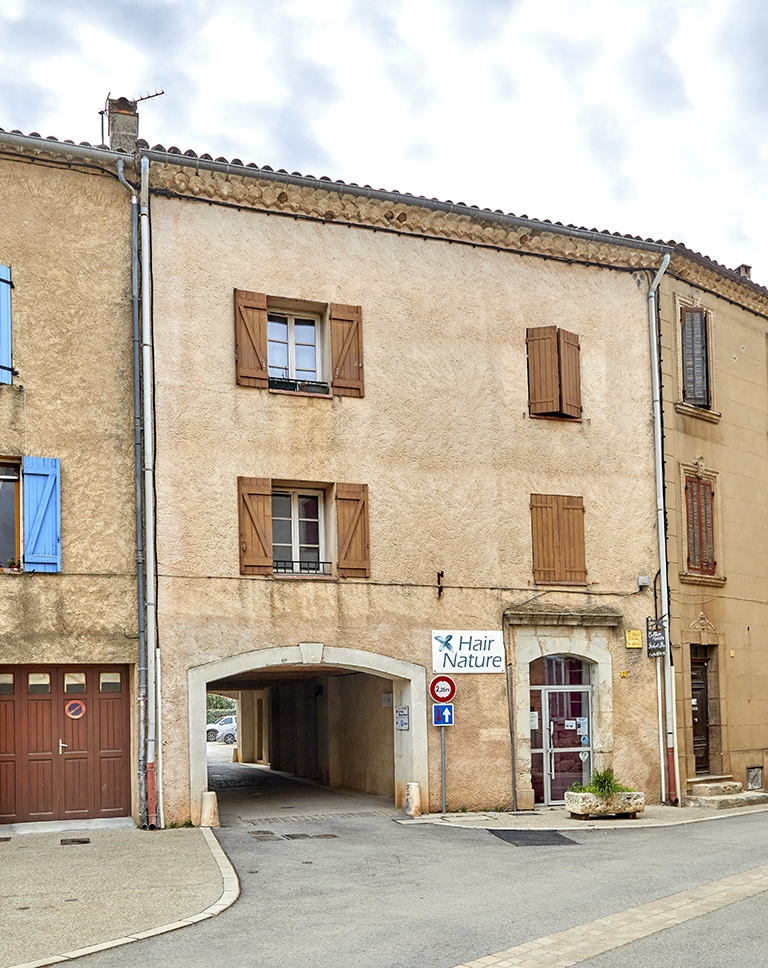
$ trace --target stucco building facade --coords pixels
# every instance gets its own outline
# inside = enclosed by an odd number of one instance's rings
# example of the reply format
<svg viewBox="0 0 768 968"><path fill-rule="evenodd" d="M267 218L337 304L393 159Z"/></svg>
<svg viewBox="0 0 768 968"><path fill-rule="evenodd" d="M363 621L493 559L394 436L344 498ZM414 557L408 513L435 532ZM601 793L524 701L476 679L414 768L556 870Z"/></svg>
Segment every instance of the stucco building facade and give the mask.
<svg viewBox="0 0 768 968"><path fill-rule="evenodd" d="M137 810L134 693L137 615L131 351L130 252L130 201L113 168L46 152L18 152L13 145L0 145L0 331L0 773L0 823L126 816Z"/></svg>

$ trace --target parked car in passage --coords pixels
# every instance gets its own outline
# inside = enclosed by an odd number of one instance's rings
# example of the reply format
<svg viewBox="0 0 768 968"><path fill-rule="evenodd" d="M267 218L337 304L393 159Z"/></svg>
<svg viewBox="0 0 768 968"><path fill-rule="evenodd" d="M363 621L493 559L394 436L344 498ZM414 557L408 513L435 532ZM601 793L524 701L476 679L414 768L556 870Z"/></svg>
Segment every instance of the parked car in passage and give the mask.
<svg viewBox="0 0 768 968"><path fill-rule="evenodd" d="M237 724L235 720L234 724L222 726L218 731L217 738L218 742L223 742L229 745L236 743L237 733Z"/></svg>
<svg viewBox="0 0 768 968"><path fill-rule="evenodd" d="M210 742L217 740L220 729L225 729L232 726L236 731L237 719L236 715L229 715L220 719L213 723L206 724L206 739Z"/></svg>

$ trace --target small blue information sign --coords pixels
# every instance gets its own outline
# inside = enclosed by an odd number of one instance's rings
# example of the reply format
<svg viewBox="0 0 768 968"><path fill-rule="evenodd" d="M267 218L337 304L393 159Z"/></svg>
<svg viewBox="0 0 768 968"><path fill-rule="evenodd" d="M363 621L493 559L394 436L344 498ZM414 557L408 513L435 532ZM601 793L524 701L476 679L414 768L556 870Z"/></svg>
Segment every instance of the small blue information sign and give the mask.
<svg viewBox="0 0 768 968"><path fill-rule="evenodd" d="M433 714L432 724L436 726L452 726L454 723L454 703L443 703L441 704L435 703L432 708Z"/></svg>

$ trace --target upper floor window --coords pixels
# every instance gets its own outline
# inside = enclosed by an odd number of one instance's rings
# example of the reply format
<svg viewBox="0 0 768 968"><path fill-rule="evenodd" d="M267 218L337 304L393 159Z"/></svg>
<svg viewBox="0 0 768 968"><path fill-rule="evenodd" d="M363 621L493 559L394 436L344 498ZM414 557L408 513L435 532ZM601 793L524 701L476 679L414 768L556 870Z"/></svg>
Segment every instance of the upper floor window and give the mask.
<svg viewBox="0 0 768 968"><path fill-rule="evenodd" d="M248 575L277 575L326 576L332 573L331 537L334 520L331 498L335 496L336 572L339 577L356 578L370 577L370 563L367 485L339 483L328 485L300 486L264 478L242 478L238 479L238 502L240 549L240 573Z"/></svg>
<svg viewBox="0 0 768 968"><path fill-rule="evenodd" d="M24 457L21 461L0 458L0 567L13 567L23 563L25 571L61 572L60 461L55 458Z"/></svg>
<svg viewBox="0 0 768 968"><path fill-rule="evenodd" d="M323 560L325 556L323 492L299 490L278 491L273 490L271 499L273 572L277 574L329 574L330 562Z"/></svg>
<svg viewBox="0 0 768 968"><path fill-rule="evenodd" d="M285 314L268 313L267 320L269 386L276 389L305 390L312 392L328 392L328 384L324 381L320 320L310 317Z"/></svg>
<svg viewBox="0 0 768 968"><path fill-rule="evenodd" d="M719 474L705 467L703 458L699 458L695 464L680 464L680 483L682 490L682 556L680 572L680 580L710 584L721 584L725 582L717 552L722 546L720 531L720 520L716 499Z"/></svg>
<svg viewBox="0 0 768 968"><path fill-rule="evenodd" d="M364 396L364 387L361 307L331 303L325 304L267 296L262 293L234 290L236 379L238 384L281 391L305 392L358 397Z"/></svg>
<svg viewBox="0 0 768 968"><path fill-rule="evenodd" d="M709 409L711 403L708 320L706 311L700 307L682 308L681 348L682 352L682 401L692 406Z"/></svg>
<svg viewBox="0 0 768 968"><path fill-rule="evenodd" d="M544 416L581 419L580 376L579 359L580 349L578 336L555 326L527 328L526 334L529 392L529 411L532 416Z"/></svg>

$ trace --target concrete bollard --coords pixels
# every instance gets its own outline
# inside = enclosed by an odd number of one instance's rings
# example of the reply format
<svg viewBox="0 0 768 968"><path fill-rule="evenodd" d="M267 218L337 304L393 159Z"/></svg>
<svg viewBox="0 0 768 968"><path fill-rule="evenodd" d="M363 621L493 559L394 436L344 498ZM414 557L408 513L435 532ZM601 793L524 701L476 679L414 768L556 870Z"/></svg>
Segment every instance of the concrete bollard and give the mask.
<svg viewBox="0 0 768 968"><path fill-rule="evenodd" d="M422 814L419 784L415 782L406 783L406 794L404 811L406 816L413 817L420 817Z"/></svg>
<svg viewBox="0 0 768 968"><path fill-rule="evenodd" d="M213 791L203 792L201 798L200 827L220 827L217 797L217 793Z"/></svg>

